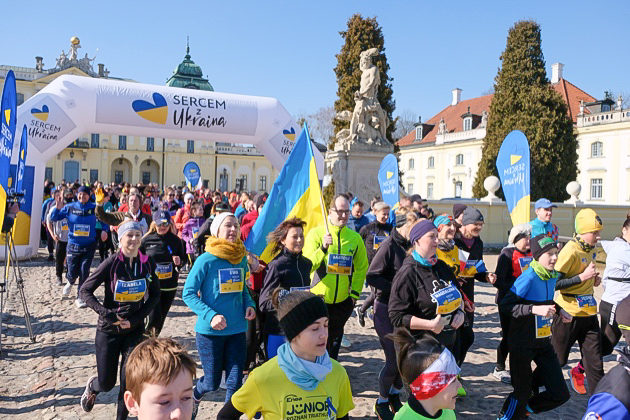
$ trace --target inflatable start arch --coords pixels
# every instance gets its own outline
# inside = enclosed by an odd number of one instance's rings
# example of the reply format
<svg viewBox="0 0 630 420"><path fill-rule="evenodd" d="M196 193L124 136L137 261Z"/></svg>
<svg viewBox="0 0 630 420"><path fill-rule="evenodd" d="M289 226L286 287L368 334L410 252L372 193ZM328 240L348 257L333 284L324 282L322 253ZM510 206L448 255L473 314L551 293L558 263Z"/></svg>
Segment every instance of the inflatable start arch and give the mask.
<svg viewBox="0 0 630 420"><path fill-rule="evenodd" d="M44 172L46 163L84 133L101 133L224 142L254 144L276 168L280 169L291 151L300 129L285 108L274 98L248 96L144 84L99 78L64 75L56 79L18 108L17 131L21 132L23 125L27 125L29 146L24 181L26 190L14 229L18 256L36 255L39 244ZM319 173L322 174L323 158L317 155ZM19 141L15 141L13 155L17 161Z"/></svg>

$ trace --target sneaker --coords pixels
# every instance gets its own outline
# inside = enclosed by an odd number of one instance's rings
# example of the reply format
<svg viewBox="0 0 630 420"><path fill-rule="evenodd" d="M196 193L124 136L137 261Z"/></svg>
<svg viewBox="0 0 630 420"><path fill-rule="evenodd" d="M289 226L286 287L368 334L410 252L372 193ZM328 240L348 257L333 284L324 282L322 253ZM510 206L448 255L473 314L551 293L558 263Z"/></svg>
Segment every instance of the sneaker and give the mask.
<svg viewBox="0 0 630 420"><path fill-rule="evenodd" d="M90 377L87 383L83 393L81 397L80 404L82 409L86 412L90 412L93 408L97 394L97 393L92 390L92 384L99 376L95 375Z"/></svg>
<svg viewBox="0 0 630 420"><path fill-rule="evenodd" d="M62 277L60 276L58 277L57 278L57 284L58 286L62 286L64 285L63 282Z"/></svg>
<svg viewBox="0 0 630 420"><path fill-rule="evenodd" d="M355 308L355 312L357 316L357 321L360 327L365 327L365 314L361 309L361 305L357 305Z"/></svg>
<svg viewBox="0 0 630 420"><path fill-rule="evenodd" d="M578 366L571 369L571 385L573 390L577 393L581 395L586 395L585 382L585 376L583 372L581 372Z"/></svg>
<svg viewBox="0 0 630 420"><path fill-rule="evenodd" d="M64 297L69 295L72 288L72 284L70 282L66 282L66 283L63 288L62 293L62 294Z"/></svg>
<svg viewBox="0 0 630 420"><path fill-rule="evenodd" d="M379 403L378 400L375 404L373 409L375 414L379 420L393 420L394 418L394 414L390 409L389 402L383 402Z"/></svg>
<svg viewBox="0 0 630 420"><path fill-rule="evenodd" d="M341 347L344 348L350 348L351 346L351 342L345 337L347 336L343 336L341 342Z"/></svg>
<svg viewBox="0 0 630 420"><path fill-rule="evenodd" d="M401 409L403 405L400 399L400 395L399 393L391 394L391 392L388 396L389 400L389 404L392 412L396 413Z"/></svg>
<svg viewBox="0 0 630 420"><path fill-rule="evenodd" d="M87 306L87 304L79 298L78 297L75 301L75 306L80 309L88 307Z"/></svg>
<svg viewBox="0 0 630 420"><path fill-rule="evenodd" d="M224 390L227 390L226 384L225 371L222 375L221 381L219 387Z"/></svg>
<svg viewBox="0 0 630 420"><path fill-rule="evenodd" d="M197 415L200 402L200 400L197 400L193 395L193 403L191 420L195 420L195 419Z"/></svg>
<svg viewBox="0 0 630 420"><path fill-rule="evenodd" d="M500 370L496 367L495 367L493 372L492 374L496 379L501 381L503 383L507 384L511 384L511 377L509 371L505 370L506 369Z"/></svg>

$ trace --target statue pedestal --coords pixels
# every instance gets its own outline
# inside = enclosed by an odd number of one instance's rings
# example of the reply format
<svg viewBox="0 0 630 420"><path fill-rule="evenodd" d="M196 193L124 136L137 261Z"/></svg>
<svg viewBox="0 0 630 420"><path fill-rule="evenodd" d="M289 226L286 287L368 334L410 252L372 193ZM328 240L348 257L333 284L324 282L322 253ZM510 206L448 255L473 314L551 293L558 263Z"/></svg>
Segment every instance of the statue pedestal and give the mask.
<svg viewBox="0 0 630 420"><path fill-rule="evenodd" d="M344 193L349 191L358 197L368 205L373 196L377 195L381 196L378 180L378 172L383 158L389 153L393 153L393 145L380 146L361 143L354 143L342 148L346 150L327 151L325 158L327 173L330 174L335 184L335 194Z"/></svg>

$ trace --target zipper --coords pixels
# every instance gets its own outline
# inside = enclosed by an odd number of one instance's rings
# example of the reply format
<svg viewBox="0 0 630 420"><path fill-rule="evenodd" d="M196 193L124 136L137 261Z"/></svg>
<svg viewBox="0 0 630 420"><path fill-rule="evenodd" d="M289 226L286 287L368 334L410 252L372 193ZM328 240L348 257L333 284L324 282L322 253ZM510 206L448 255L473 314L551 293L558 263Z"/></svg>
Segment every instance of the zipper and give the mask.
<svg viewBox="0 0 630 420"><path fill-rule="evenodd" d="M304 284L304 279L299 268L299 255L297 259L296 257L296 268L299 274L301 279L301 284L303 288L304 286L305 288L306 284Z"/></svg>
<svg viewBox="0 0 630 420"><path fill-rule="evenodd" d="M333 303L338 303L336 302L337 298L339 285L339 274L336 274L336 284L335 291L333 299ZM340 228L337 234L338 242L338 250L337 254L341 255L341 240L340 236L342 227Z"/></svg>

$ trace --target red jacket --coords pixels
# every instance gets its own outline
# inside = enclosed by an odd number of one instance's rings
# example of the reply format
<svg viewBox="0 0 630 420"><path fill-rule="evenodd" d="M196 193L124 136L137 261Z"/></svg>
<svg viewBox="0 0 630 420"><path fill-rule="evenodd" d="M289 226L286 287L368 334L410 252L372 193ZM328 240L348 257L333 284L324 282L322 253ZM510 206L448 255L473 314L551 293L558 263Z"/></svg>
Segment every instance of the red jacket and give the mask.
<svg viewBox="0 0 630 420"><path fill-rule="evenodd" d="M190 217L190 205L186 205L182 208L178 209L176 214L174 218L174 224L178 232L178 234L181 238L181 232L185 224Z"/></svg>
<svg viewBox="0 0 630 420"><path fill-rule="evenodd" d="M246 240L250 232L258 217L258 212L255 210L253 210L244 216L243 217L241 229L241 237L244 242Z"/></svg>

